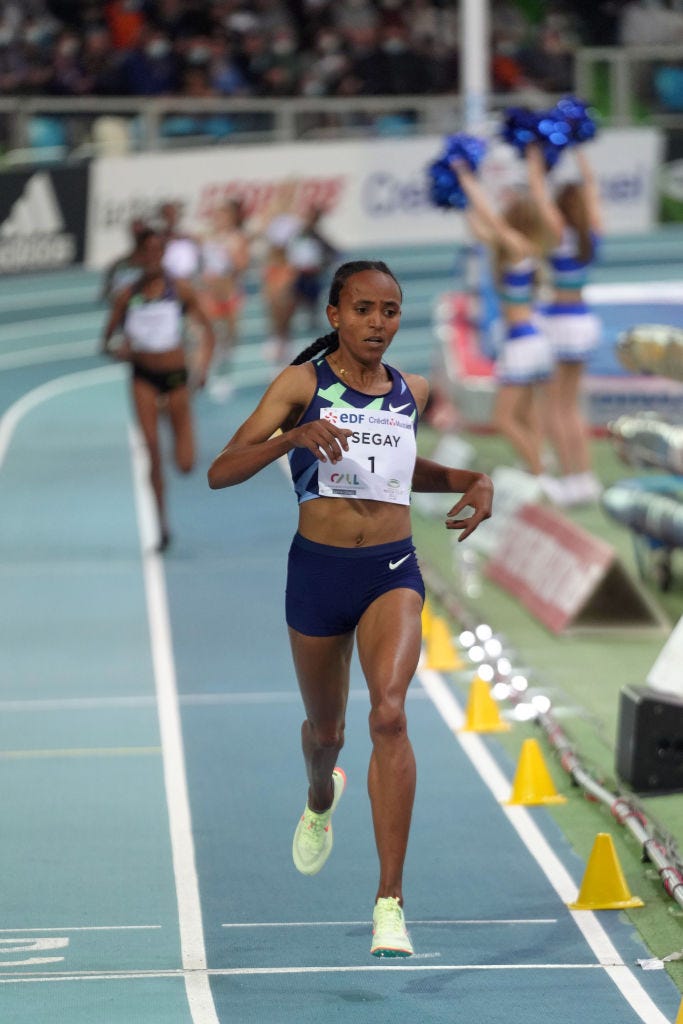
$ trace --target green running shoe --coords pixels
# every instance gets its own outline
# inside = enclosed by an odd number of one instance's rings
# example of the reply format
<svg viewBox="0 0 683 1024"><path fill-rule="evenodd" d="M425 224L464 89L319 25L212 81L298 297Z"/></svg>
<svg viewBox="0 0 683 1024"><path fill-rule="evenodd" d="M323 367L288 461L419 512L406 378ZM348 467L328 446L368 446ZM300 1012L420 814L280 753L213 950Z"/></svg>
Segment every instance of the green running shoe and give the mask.
<svg viewBox="0 0 683 1024"><path fill-rule="evenodd" d="M406 927L402 908L397 898L393 897L381 897L377 900L373 913L373 938L371 948L371 955L378 957L407 957L412 955L414 951Z"/></svg>
<svg viewBox="0 0 683 1024"><path fill-rule="evenodd" d="M346 775L341 768L335 767L332 774L334 795L331 807L322 813L317 813L309 809L307 805L294 833L292 852L294 864L298 871L305 875L313 875L319 872L330 855L333 845L333 833L331 817L344 791L346 783Z"/></svg>

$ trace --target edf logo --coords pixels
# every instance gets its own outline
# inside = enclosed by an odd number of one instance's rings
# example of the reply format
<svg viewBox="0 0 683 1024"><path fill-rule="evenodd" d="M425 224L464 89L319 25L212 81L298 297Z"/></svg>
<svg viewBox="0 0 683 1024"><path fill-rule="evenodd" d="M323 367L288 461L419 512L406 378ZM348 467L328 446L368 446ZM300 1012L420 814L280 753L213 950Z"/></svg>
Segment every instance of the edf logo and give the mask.
<svg viewBox="0 0 683 1024"><path fill-rule="evenodd" d="M361 413L340 413L339 418L340 422L345 423L361 423L365 420L365 415Z"/></svg>

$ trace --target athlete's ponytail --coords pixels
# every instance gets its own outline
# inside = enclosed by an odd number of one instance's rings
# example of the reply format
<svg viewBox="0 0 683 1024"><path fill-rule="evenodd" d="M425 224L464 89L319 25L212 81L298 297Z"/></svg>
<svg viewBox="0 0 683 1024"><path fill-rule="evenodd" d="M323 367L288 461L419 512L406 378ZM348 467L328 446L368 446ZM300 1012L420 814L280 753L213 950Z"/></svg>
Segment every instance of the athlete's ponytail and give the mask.
<svg viewBox="0 0 683 1024"><path fill-rule="evenodd" d="M330 353L336 350L339 346L339 340L337 331L336 330L319 338L299 353L292 361L290 365L298 365L309 361L321 352Z"/></svg>

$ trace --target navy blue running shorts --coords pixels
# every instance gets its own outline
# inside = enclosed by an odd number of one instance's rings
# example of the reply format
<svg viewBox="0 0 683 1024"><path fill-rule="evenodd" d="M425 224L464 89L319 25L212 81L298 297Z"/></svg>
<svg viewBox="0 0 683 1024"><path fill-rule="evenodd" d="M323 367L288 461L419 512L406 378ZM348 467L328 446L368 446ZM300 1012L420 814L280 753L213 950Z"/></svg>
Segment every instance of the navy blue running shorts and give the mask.
<svg viewBox="0 0 683 1024"><path fill-rule="evenodd" d="M297 533L293 539L289 554L286 594L286 619L288 626L307 636L331 636L340 635L354 630L363 614L373 601L384 593L397 588L414 589L424 600L425 589L411 537L395 542L363 548L343 548L325 545L308 540Z"/></svg>

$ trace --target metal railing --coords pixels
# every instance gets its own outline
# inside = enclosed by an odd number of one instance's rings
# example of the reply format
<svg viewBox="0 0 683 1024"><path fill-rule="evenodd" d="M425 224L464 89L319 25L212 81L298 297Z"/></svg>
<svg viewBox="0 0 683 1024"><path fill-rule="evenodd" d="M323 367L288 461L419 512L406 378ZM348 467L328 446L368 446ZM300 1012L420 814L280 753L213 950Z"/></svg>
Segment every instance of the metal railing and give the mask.
<svg viewBox="0 0 683 1024"><path fill-rule="evenodd" d="M181 97L139 98L92 97L76 98L33 97L0 98L0 144L3 164L74 159L104 153L152 151L197 145L260 142L283 142L450 133L464 129L463 97L455 94L434 96L383 96L348 98L296 98L268 99L246 98L211 98L199 100ZM553 103L559 97L527 91L489 97L488 107L492 116L510 105L536 106Z"/></svg>
<svg viewBox="0 0 683 1024"><path fill-rule="evenodd" d="M616 126L644 123L653 124L665 129L683 129L683 45L654 46L604 47L591 47L579 49L576 54L575 73L575 90L577 95L591 100L601 112L606 123Z"/></svg>

